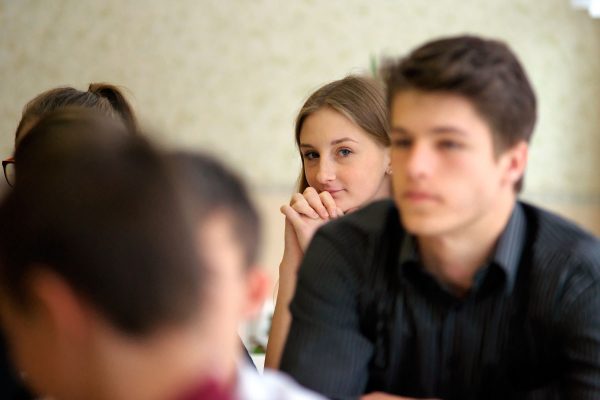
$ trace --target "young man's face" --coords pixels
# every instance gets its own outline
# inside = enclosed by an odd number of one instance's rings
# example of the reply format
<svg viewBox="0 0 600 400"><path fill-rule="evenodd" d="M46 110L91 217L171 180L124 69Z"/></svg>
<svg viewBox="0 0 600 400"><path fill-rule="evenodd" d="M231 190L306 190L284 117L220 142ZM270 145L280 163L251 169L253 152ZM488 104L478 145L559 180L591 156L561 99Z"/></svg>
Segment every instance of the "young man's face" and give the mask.
<svg viewBox="0 0 600 400"><path fill-rule="evenodd" d="M460 96L441 92L425 92L414 90L397 92L391 106L392 161L394 198L400 212L403 224L408 231L418 236L438 236L458 234L483 221L494 219L499 202L514 199L513 184L516 178L514 152L518 152L519 146L507 150L495 157L491 130L486 121L482 119L468 100Z"/></svg>

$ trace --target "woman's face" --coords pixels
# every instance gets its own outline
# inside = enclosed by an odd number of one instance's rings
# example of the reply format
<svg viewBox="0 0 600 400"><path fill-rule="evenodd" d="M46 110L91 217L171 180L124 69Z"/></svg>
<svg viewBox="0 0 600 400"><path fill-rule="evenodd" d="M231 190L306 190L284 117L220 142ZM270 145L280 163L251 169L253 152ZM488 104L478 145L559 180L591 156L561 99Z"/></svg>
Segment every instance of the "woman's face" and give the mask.
<svg viewBox="0 0 600 400"><path fill-rule="evenodd" d="M300 150L302 154L305 174L308 184L319 192L328 191L341 209L345 212L354 210L373 200L390 196L390 184L387 172L390 164L389 149L376 142L370 135L342 114L329 107L324 107L305 118L300 134Z"/></svg>

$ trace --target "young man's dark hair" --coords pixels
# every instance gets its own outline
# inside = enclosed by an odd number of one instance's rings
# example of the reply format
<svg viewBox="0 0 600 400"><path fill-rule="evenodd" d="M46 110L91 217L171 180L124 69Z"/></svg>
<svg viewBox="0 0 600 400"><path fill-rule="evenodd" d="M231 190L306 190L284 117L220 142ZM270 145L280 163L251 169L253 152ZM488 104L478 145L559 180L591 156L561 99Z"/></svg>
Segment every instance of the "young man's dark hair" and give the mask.
<svg viewBox="0 0 600 400"><path fill-rule="evenodd" d="M428 42L387 68L393 199L376 202L322 227L314 237L300 267L296 294L289 308L294 318L280 367L304 385L336 399L351 399L377 391L411 398L472 399L600 399L600 241L565 219L517 200L517 190L526 166L529 141L535 120L535 97L520 63L504 43L465 35Z"/></svg>
<svg viewBox="0 0 600 400"><path fill-rule="evenodd" d="M1 283L4 291L25 308L30 301L26 282L33 270L40 265L60 275L116 326L131 335L145 334L165 323L185 320L200 294L203 269L199 267L190 233L190 226L183 214L183 196L163 158L145 139L128 133L126 127L119 122L82 109L68 109L42 117L22 140L14 156L18 165L15 186L2 203L0 210Z"/></svg>
<svg viewBox="0 0 600 400"><path fill-rule="evenodd" d="M491 128L494 139L494 146L497 154L523 140L529 142L533 132L537 114L535 93L520 62L509 48L500 41L471 36L460 36L431 41L413 51L407 56L384 66L382 73L386 82L388 107L390 107L396 94L403 91L416 90L427 92L442 92L459 95L469 100L474 107ZM520 192L522 185L522 180L517 183L515 189Z"/></svg>
<svg viewBox="0 0 600 400"><path fill-rule="evenodd" d="M438 91L458 94L468 99L488 122L493 129L499 151L521 140L529 141L536 121L536 97L525 72L520 62L506 45L500 41L471 36L461 36L432 41L414 50L407 56L387 65L383 72L386 83L388 104L390 106L394 96L399 92L411 89L426 91Z"/></svg>
<svg viewBox="0 0 600 400"><path fill-rule="evenodd" d="M245 186L235 173L231 171L220 162L208 155L183 152L178 152L171 155L170 159L181 178L189 190L191 198L194 203L191 207L197 220L201 220L214 213L222 212L230 215L236 236L246 255L246 264L249 268L256 262L261 238L260 220L255 207L252 202Z"/></svg>

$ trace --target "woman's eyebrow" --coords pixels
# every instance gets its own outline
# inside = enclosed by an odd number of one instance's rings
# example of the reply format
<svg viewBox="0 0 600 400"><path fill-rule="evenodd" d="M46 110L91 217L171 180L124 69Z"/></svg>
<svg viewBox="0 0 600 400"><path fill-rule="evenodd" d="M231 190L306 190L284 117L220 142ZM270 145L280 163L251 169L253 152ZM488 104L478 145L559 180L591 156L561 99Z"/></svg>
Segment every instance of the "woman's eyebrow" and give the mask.
<svg viewBox="0 0 600 400"><path fill-rule="evenodd" d="M344 137L344 138L333 140L331 143L331 145L335 145L340 143L348 141L356 143L358 143L357 141L353 139L348 137Z"/></svg>
<svg viewBox="0 0 600 400"><path fill-rule="evenodd" d="M330 142L330 145L336 145L345 142L349 141L352 142L357 143L359 142L349 137L343 137L345 138L336 139ZM304 147L308 148L312 148L315 147L310 144L304 143L300 143L299 147L303 148Z"/></svg>

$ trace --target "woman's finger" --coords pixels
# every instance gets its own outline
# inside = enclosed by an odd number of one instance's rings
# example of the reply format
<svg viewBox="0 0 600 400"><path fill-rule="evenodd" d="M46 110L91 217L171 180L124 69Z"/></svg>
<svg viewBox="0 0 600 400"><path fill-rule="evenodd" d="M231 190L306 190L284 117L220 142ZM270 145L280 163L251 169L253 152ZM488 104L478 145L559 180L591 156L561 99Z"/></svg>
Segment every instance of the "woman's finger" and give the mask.
<svg viewBox="0 0 600 400"><path fill-rule="evenodd" d="M333 198L329 192L325 191L319 194L322 203L326 208L331 218L336 218L338 217L337 210L337 206L334 199Z"/></svg>
<svg viewBox="0 0 600 400"><path fill-rule="evenodd" d="M281 206L280 210L285 216L290 223L291 223L295 230L298 230L302 228L305 222L304 221L299 213L291 206L287 205L282 205L284 206Z"/></svg>
<svg viewBox="0 0 600 400"><path fill-rule="evenodd" d="M329 213L327 209L323 203L319 195L315 189L311 187L307 187L303 193L304 197L310 206L318 213L321 218L325 219L329 219Z"/></svg>
<svg viewBox="0 0 600 400"><path fill-rule="evenodd" d="M290 206L299 213L307 216L310 218L317 219L321 218L319 214L310 206L306 199L303 195L299 193L295 193L292 197L290 202Z"/></svg>

